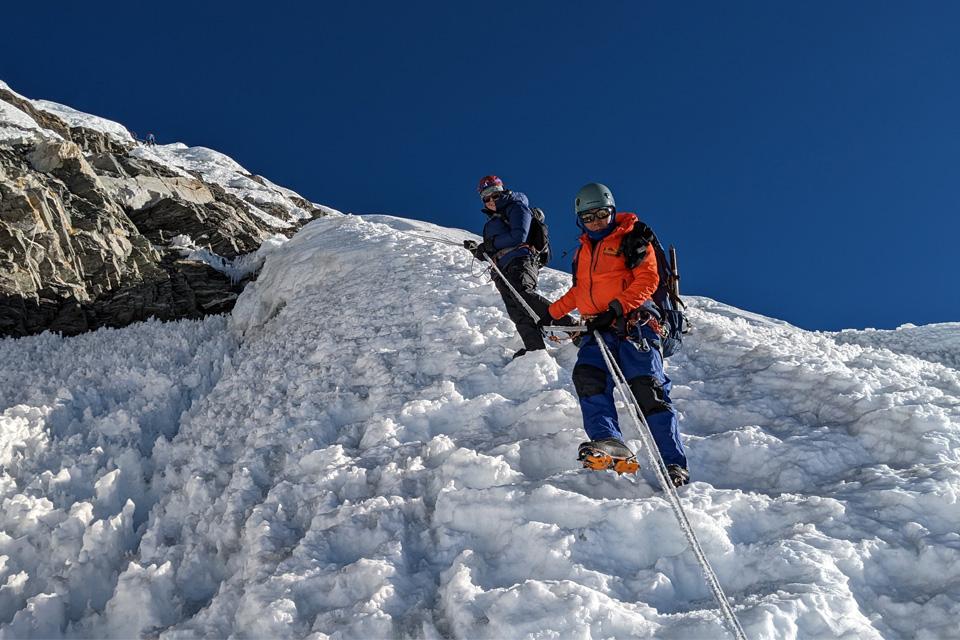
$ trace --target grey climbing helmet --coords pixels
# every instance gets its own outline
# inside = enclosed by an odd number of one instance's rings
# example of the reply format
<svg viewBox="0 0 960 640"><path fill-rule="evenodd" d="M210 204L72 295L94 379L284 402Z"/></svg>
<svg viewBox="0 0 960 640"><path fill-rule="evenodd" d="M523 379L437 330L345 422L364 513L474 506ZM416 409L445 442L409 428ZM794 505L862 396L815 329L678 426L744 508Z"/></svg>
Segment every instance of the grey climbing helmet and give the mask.
<svg viewBox="0 0 960 640"><path fill-rule="evenodd" d="M610 207L615 210L616 205L610 189L604 185L599 183L593 182L585 185L577 192L575 203L575 210L577 214L593 209L601 207Z"/></svg>

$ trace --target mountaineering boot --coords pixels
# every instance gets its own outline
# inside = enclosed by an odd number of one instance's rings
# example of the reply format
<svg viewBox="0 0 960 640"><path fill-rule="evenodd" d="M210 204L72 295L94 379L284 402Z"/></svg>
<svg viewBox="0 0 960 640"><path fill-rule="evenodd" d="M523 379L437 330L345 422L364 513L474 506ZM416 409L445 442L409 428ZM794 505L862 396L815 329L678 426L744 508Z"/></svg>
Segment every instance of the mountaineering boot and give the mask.
<svg viewBox="0 0 960 640"><path fill-rule="evenodd" d="M684 468L675 464L667 465L668 476L674 487L680 487L689 483L689 472Z"/></svg>
<svg viewBox="0 0 960 640"><path fill-rule="evenodd" d="M618 474L629 473L636 473L639 468L634 452L620 440L616 438L607 438L599 440L581 443L578 450L578 458L584 467L595 470L614 469Z"/></svg>

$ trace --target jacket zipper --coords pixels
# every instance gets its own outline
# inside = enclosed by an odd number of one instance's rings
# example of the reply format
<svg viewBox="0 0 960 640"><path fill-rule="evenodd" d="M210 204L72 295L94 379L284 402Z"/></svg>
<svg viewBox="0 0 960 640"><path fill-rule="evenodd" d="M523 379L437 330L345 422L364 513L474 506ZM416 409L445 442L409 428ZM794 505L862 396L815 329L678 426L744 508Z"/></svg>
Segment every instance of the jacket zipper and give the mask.
<svg viewBox="0 0 960 640"><path fill-rule="evenodd" d="M607 238L603 238L602 240L590 249L595 252L591 259L591 266L589 274L589 281L590 285L588 289L589 297L595 308L599 308L599 306L596 302L592 294L593 276L594 269L596 266L599 256L601 255L600 246Z"/></svg>

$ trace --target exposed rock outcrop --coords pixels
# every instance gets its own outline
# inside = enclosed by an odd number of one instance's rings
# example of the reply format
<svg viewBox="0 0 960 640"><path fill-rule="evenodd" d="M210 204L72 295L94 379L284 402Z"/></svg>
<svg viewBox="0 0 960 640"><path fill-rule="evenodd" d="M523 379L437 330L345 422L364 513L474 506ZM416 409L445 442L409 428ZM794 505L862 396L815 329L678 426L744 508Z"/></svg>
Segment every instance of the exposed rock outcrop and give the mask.
<svg viewBox="0 0 960 640"><path fill-rule="evenodd" d="M242 169L226 157L201 148L140 146L121 126L53 103L27 100L0 82L0 132L0 179L0 337L26 335L48 330L73 334L103 326L119 326L151 317L169 319L198 316L230 310L242 285L203 261L185 258L181 250L167 246L171 238L188 236L198 246L227 260L256 250L264 240L278 233L289 235L311 218L331 212Z"/></svg>

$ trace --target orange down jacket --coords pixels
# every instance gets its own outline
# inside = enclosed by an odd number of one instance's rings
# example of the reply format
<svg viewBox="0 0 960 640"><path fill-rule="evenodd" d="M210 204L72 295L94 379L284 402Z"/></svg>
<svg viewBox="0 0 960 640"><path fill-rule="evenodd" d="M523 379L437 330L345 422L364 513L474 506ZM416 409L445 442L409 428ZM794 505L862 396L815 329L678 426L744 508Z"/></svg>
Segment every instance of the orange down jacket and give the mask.
<svg viewBox="0 0 960 640"><path fill-rule="evenodd" d="M580 245L574 258L574 286L548 308L553 319L559 319L575 308L579 309L581 315L593 316L606 311L611 301L618 299L625 313L635 310L650 298L657 288L659 280L655 251L648 244L645 258L635 267L629 270L621 250L621 244L625 235L631 231L638 219L634 213L617 213L615 229L608 236L593 244L585 232L580 238Z"/></svg>

